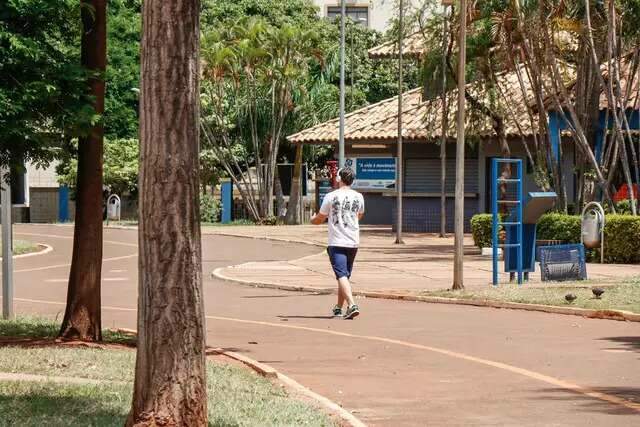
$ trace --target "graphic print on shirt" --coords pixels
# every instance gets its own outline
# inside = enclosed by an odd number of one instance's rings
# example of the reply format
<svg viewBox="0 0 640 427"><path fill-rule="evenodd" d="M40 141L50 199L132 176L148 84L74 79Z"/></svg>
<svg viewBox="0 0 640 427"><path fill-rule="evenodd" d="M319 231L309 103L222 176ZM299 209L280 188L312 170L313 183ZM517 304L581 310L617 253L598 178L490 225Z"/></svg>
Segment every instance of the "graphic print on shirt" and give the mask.
<svg viewBox="0 0 640 427"><path fill-rule="evenodd" d="M331 220L334 225L339 225L341 221L344 228L356 230L358 228L356 224L356 218L360 210L360 201L356 198L353 200L348 197L345 197L341 205L339 198L335 197L332 202L331 211Z"/></svg>
<svg viewBox="0 0 640 427"><path fill-rule="evenodd" d="M341 209L339 198L334 196L332 200L331 211L331 216L332 216L331 220L333 224L337 226L340 222L340 218L339 213Z"/></svg>

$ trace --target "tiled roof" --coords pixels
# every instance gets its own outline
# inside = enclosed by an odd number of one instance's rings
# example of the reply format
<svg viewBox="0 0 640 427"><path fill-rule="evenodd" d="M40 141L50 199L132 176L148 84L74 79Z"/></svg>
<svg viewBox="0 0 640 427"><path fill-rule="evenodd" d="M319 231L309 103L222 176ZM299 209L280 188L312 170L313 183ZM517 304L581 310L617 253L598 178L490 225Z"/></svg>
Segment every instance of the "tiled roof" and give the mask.
<svg viewBox="0 0 640 427"><path fill-rule="evenodd" d="M423 35L419 31L405 38L403 45L403 56L419 58L425 53L425 40ZM373 59L379 59L394 58L397 54L398 49L397 46L397 40L394 40L375 47L368 51L369 57Z"/></svg>
<svg viewBox="0 0 640 427"><path fill-rule="evenodd" d="M628 55L620 61L619 71L620 79L620 90L624 98L626 95L628 90L630 90L630 95L627 104L624 108L632 109L636 109L640 108L640 75L637 74L640 69L636 69L636 75L632 78L631 74L634 70L632 58L632 55ZM606 109L608 105L608 98L606 92L602 92L600 100L600 109ZM608 85L609 71L608 63L602 66L603 74ZM631 88L628 87L631 79Z"/></svg>
<svg viewBox="0 0 640 427"><path fill-rule="evenodd" d="M501 73L497 78L496 85L500 91L489 90L483 82L474 82L467 85L467 89L474 98L481 100L484 105L492 105L494 109L498 109L505 120L504 126L506 135L512 137L531 135L537 131L537 115L531 116L527 105L531 105L535 111L533 92L525 71L521 68L525 94L521 89L516 71ZM345 140L349 143L368 142L377 143L393 143L397 140L398 100L394 97L358 110L346 115ZM418 142L437 141L441 136L442 101L439 96L433 99L423 100L422 88L409 91L404 94L403 135L406 140ZM289 136L288 140L294 143L319 144L337 144L339 120L334 119ZM492 120L467 102L466 130L468 137L483 138L495 137L495 133ZM457 88L448 93L449 106L447 138L456 138ZM640 109L640 76L635 75L626 108ZM620 69L622 94L626 92L633 68L632 60L628 57L622 61ZM568 82L576 78L572 67L563 67L563 73ZM602 92L600 102L600 109L606 109L608 105L606 93ZM606 64L602 68L605 79L609 78ZM550 97L546 98L546 107L553 108ZM566 86L571 90L572 84ZM549 82L545 86L550 87Z"/></svg>
<svg viewBox="0 0 640 427"><path fill-rule="evenodd" d="M345 118L345 140L350 143L359 142L381 142L392 143L397 139L398 99L394 97L347 114ZM405 92L403 100L403 137L409 141L425 141L438 140L441 136L442 101L440 97L423 101L422 88ZM531 102L531 91L529 87L525 98L521 92L516 72L502 73L497 79L505 100L509 99L510 108L501 112L506 118L505 129L507 136L515 136L532 134L534 128L527 112L527 102ZM339 119L334 119L289 136L288 140L294 143L321 144L334 144L338 143ZM467 102L466 129L469 136L483 138L495 136L492 120L474 109ZM448 92L449 108L447 137L456 138L457 89ZM467 89L475 98L479 99L485 104L490 104L493 97L502 97L498 94L492 94L479 82L468 84Z"/></svg>

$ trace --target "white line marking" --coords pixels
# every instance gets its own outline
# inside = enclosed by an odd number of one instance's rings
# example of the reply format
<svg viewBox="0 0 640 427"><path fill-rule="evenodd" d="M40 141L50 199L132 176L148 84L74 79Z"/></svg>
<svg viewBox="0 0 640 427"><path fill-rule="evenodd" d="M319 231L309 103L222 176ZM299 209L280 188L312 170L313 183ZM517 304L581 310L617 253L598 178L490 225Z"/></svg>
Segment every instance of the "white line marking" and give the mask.
<svg viewBox="0 0 640 427"><path fill-rule="evenodd" d="M127 281L130 279L123 277L117 277L113 278L103 278L102 280L105 282L116 282Z"/></svg>
<svg viewBox="0 0 640 427"><path fill-rule="evenodd" d="M52 238L69 240L73 240L74 236L54 235L48 234L34 233L18 232L14 232L15 235L31 236L44 237ZM103 243L125 246L138 248L137 244L123 242L107 240L103 240Z"/></svg>
<svg viewBox="0 0 640 427"><path fill-rule="evenodd" d="M61 264L32 268L27 269L15 270L14 273L21 273L28 272L41 271L60 268L70 267L72 265L69 263L65 264ZM138 257L138 253L134 254L123 256L103 259L103 263L108 262L116 261Z"/></svg>

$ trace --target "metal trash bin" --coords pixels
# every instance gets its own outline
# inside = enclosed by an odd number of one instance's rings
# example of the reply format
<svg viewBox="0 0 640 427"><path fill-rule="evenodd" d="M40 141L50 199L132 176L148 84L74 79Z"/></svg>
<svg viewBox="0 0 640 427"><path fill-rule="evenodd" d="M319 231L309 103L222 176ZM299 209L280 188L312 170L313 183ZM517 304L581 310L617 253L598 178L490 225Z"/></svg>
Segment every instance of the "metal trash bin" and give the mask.
<svg viewBox="0 0 640 427"><path fill-rule="evenodd" d="M587 280L586 261L584 246L580 244L568 244L566 245L544 246L539 248L539 253L541 268L541 281L556 281Z"/></svg>
<svg viewBox="0 0 640 427"><path fill-rule="evenodd" d="M111 195L107 201L107 220L120 221L121 217L121 199L116 195Z"/></svg>

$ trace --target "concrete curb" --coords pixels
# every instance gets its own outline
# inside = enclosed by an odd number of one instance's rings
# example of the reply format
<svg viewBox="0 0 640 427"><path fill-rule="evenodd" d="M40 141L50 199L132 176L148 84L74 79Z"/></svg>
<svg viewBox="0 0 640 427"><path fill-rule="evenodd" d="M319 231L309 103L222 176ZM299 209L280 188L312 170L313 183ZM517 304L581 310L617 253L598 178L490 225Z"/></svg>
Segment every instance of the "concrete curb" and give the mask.
<svg viewBox="0 0 640 427"><path fill-rule="evenodd" d="M383 299L442 304L461 305L502 309L533 311L552 314L571 315L594 319L640 322L640 314L619 310L599 310L570 307L548 306L548 305L505 302L476 299L466 299L399 294L370 291L353 291L354 296ZM320 294L334 294L336 290L306 286L302 285L298 286L283 285L265 282L257 282L234 278L227 276L222 271L229 267L222 267L212 271L211 276L223 281L258 288L264 288L288 291L309 292Z"/></svg>
<svg viewBox="0 0 640 427"><path fill-rule="evenodd" d="M332 415L340 420L344 425L352 427L363 427L366 425L339 405L327 398L314 392L291 378L281 373L270 366L257 361L241 354L217 348L211 348L206 351L208 355L212 354L221 355L240 362L248 366L262 376L279 381L288 388L316 402Z"/></svg>
<svg viewBox="0 0 640 427"><path fill-rule="evenodd" d="M275 369L268 365L259 362L255 360L238 353L230 351L225 350L220 348L209 348L205 351L207 355L222 355L235 360L244 364L248 366L261 375L267 378L276 379L278 378L278 373Z"/></svg>
<svg viewBox="0 0 640 427"><path fill-rule="evenodd" d="M274 241L286 243L303 244L318 247L325 248L326 244L321 243L313 241L298 239L289 239L277 237L257 236L250 236L239 234L227 232L217 232L209 233L203 232L203 235L214 236L219 236L240 238L258 240L270 241Z"/></svg>
<svg viewBox="0 0 640 427"><path fill-rule="evenodd" d="M348 411L336 403L304 386L291 378L281 373L270 366L238 353L229 351L219 348L206 347L206 355L221 355L231 359L242 363L256 372L260 375L266 378L279 381L284 386L314 401L329 414L341 421L341 425L352 427L366 427L366 425ZM113 331L131 334L137 334L137 330L122 328L118 328Z"/></svg>
<svg viewBox="0 0 640 427"><path fill-rule="evenodd" d="M12 259L20 259L37 256L44 255L53 251L55 249L49 245L42 243L36 243L36 245L42 248L41 250L34 252L25 254L17 255L12 256ZM1 261L2 257L0 257Z"/></svg>

